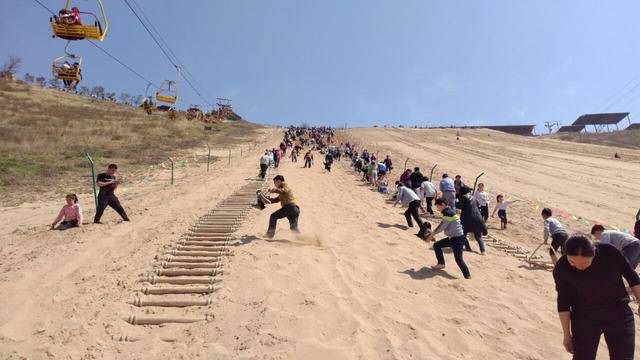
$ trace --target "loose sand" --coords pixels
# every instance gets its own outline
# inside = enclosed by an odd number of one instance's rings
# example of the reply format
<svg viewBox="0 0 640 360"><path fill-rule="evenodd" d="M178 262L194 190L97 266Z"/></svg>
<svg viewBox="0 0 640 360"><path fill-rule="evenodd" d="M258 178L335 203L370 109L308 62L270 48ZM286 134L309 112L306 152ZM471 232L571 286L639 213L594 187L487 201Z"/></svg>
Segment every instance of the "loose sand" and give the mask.
<svg viewBox="0 0 640 360"><path fill-rule="evenodd" d="M149 270L155 254L185 231L189 224L257 172L258 152L230 169L219 163L208 176L194 167L172 187L157 182L143 189L133 189L121 196L134 222L118 223L112 210L105 217L106 225L50 233L46 228L61 204L57 201L1 209L0 358L81 358L228 359L566 359L555 309L555 292L550 271L528 269L521 261L490 248L486 258L474 253L464 254L474 279L463 279L450 254L445 254L448 268L435 273L427 268L436 261L431 248L406 230L401 208L395 208L353 176L346 161L336 164L332 173L323 172L319 154L312 170L285 160L277 172L285 176L300 203L302 235L294 236L282 220L274 240L262 239L274 204L263 211L254 210L238 233L241 238L232 248L235 254L226 265L221 290L213 294L214 304L209 308L181 310L180 314L206 313L214 317L203 323L157 327L134 327L120 319L133 311L124 301L132 296L137 276ZM640 184L640 151L625 150L622 161L612 159L615 148L518 137L485 130L461 131L461 141L455 139L455 130L352 129L348 136L361 140L382 155L392 154L398 176L406 157L411 157L408 166L420 165L425 171L437 162L439 173L461 174L467 182L482 171L491 196L501 192L521 201L510 208L511 225L507 231L494 230L496 222L491 222L491 231L496 237L531 249L540 242L542 224L536 204L559 208L576 217L565 221L572 231L587 231L588 227L580 217L629 228L639 202L636 190ZM138 335L144 338L135 343L113 342L112 335ZM273 132L269 143L275 145L281 135ZM607 358L602 344L598 359ZM90 197L82 196L82 204L89 204Z"/></svg>

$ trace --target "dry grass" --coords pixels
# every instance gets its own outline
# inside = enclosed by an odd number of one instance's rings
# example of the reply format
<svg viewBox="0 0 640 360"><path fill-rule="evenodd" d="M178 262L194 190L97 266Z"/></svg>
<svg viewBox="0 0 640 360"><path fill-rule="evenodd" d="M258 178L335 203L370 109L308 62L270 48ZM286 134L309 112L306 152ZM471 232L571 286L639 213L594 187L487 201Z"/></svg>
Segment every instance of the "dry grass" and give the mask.
<svg viewBox="0 0 640 360"><path fill-rule="evenodd" d="M202 122L187 122L184 118L171 122L163 112L149 116L139 109L62 92L13 82L5 79L0 79L0 170L0 204L15 204L17 200L28 201L43 191L64 187L66 191L87 191L88 182L76 180L87 174L88 165L83 152L91 153L100 169L106 162L114 162L133 171L158 163L168 157L195 147L201 148L207 142L213 146L220 147L226 144L241 144L252 138L260 126L243 121L213 125L214 131L204 131Z"/></svg>
<svg viewBox="0 0 640 360"><path fill-rule="evenodd" d="M625 130L621 131L606 133L558 133L553 135L553 137L562 140L583 143L627 148L640 149L640 130Z"/></svg>

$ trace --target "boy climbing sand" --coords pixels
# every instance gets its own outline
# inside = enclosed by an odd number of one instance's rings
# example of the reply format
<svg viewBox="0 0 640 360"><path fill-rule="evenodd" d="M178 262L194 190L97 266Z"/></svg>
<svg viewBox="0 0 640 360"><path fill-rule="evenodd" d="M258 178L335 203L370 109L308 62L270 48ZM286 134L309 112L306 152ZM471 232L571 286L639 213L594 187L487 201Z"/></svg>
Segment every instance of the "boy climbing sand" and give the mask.
<svg viewBox="0 0 640 360"><path fill-rule="evenodd" d="M434 270L440 270L445 268L445 262L442 249L448 247L452 248L455 260L466 279L470 279L471 277L469 270L463 258L463 252L465 244L467 240L464 234L463 228L459 218L454 209L450 207L445 199L440 198L435 201L435 206L438 211L442 213L443 218L439 225L435 228L430 236L431 238L442 231L447 237L436 242L433 247L438 263L430 268ZM421 233L426 235L428 232L426 225Z"/></svg>

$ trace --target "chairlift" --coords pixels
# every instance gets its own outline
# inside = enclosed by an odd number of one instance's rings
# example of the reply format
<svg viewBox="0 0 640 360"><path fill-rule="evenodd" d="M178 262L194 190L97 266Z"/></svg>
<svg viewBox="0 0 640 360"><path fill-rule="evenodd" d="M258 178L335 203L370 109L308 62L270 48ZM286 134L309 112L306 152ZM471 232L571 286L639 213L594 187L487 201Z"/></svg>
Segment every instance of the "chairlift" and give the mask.
<svg viewBox="0 0 640 360"><path fill-rule="evenodd" d="M158 89L156 93L156 101L174 104L178 101L178 88L177 81L165 80ZM177 77L179 80L180 74L180 69L176 66L177 72Z"/></svg>
<svg viewBox="0 0 640 360"><path fill-rule="evenodd" d="M53 36L68 40L73 40L94 39L102 42L107 32L108 26L108 22L104 8L101 0L96 0L99 9L101 14L101 20L95 13L91 12L74 11L71 6L71 0L67 0L64 8L56 15L50 18L50 22ZM83 25L80 21L81 13L93 18L93 25Z"/></svg>
<svg viewBox="0 0 640 360"><path fill-rule="evenodd" d="M52 73L53 77L64 82L67 88L74 88L82 79L81 71L82 57L68 52L69 42L65 48L65 55L55 58L52 64Z"/></svg>

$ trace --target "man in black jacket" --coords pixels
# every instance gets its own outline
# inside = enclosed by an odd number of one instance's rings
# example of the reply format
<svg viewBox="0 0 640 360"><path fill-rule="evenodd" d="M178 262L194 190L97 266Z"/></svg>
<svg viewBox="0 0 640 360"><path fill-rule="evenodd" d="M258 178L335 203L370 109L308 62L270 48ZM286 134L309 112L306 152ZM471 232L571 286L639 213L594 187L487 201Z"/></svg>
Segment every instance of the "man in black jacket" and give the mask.
<svg viewBox="0 0 640 360"><path fill-rule="evenodd" d="M116 173L118 168L116 164L110 164L107 168L106 172L97 175L96 183L100 188L98 196L98 203L96 213L93 222L99 224L102 216L107 206L111 207L122 217L123 221L130 221L126 213L114 192L120 183L120 180L117 178Z"/></svg>
<svg viewBox="0 0 640 360"><path fill-rule="evenodd" d="M423 181L424 176L422 174L419 167L415 167L413 172L410 176L411 186L412 190L417 191L415 190L419 189Z"/></svg>

